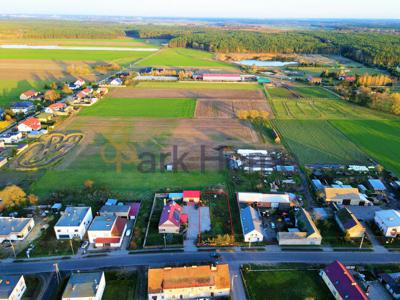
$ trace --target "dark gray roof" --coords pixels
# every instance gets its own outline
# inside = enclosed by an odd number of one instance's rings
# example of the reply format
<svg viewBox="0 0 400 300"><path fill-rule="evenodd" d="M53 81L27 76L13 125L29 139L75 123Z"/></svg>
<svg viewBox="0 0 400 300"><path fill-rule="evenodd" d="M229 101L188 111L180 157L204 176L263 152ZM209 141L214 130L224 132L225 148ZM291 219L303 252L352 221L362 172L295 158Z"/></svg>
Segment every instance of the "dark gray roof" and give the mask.
<svg viewBox="0 0 400 300"><path fill-rule="evenodd" d="M8 276L0 275L0 298L3 299L8 299L17 284L22 276L23 275L13 275L15 276L6 275Z"/></svg>
<svg viewBox="0 0 400 300"><path fill-rule="evenodd" d="M103 275L103 272L94 272L90 273L73 273L70 278L66 287L63 294L63 298L74 298L95 297L97 293L98 287Z"/></svg>

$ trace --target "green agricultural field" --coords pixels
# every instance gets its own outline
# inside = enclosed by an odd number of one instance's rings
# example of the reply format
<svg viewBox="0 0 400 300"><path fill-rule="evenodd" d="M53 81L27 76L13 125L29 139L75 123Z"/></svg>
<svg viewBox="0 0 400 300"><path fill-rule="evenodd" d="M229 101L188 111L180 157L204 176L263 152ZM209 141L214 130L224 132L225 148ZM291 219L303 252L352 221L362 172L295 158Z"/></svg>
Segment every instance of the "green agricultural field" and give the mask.
<svg viewBox="0 0 400 300"><path fill-rule="evenodd" d="M360 163L365 163L367 159L366 155L358 149L358 147L349 140L343 133L338 130L327 121L311 120L274 120L273 123L280 133L283 138L283 142L287 145L293 154L297 157L301 164L310 164L337 163L341 164Z"/></svg>
<svg viewBox="0 0 400 300"><path fill-rule="evenodd" d="M272 98L293 98L294 96L288 89L282 88L268 88L267 90L269 94Z"/></svg>
<svg viewBox="0 0 400 300"><path fill-rule="evenodd" d="M39 90L43 89L43 88L46 83L46 81L23 80L19 81L15 80L0 80L0 107L8 107L12 102L19 101L19 97L21 93L27 90L31 89L35 89Z"/></svg>
<svg viewBox="0 0 400 300"><path fill-rule="evenodd" d="M166 48L158 52L139 62L138 65L143 66L154 66L177 67L204 67L225 68L227 67L234 68L232 65L222 62L217 61L213 59L213 54L203 51L181 48Z"/></svg>
<svg viewBox="0 0 400 300"><path fill-rule="evenodd" d="M309 299L322 300L329 300L333 298L330 292L319 275L317 271L299 271L295 270L291 271L278 271L258 271L254 272L248 271L244 271L244 280L246 285L250 300L266 299L275 300Z"/></svg>
<svg viewBox="0 0 400 300"><path fill-rule="evenodd" d="M400 162L399 158L400 148L400 119L396 121L382 120L381 121L375 120L347 120L333 121L332 123L338 128L350 139L369 155L388 169L393 171L398 175L400 175Z"/></svg>
<svg viewBox="0 0 400 300"><path fill-rule="evenodd" d="M134 117L157 118L192 118L195 110L196 102L194 99L175 99L171 98L165 99L159 98L153 99L149 98L143 99L113 98L106 98L92 106L84 109L80 112L80 116L111 117Z"/></svg>
<svg viewBox="0 0 400 300"><path fill-rule="evenodd" d="M384 113L359 106L339 100L314 98L302 99L275 99L269 100L272 104L275 115L278 119L290 119L313 120L319 119L324 120L349 119L368 119L372 120L377 119L391 119L395 118L394 116Z"/></svg>
<svg viewBox="0 0 400 300"><path fill-rule="evenodd" d="M322 98L333 99L337 99L337 96L321 87L296 87L292 90L297 94L304 98Z"/></svg>
<svg viewBox="0 0 400 300"><path fill-rule="evenodd" d="M36 49L0 49L0 59L21 59L60 60L73 60L96 61L104 61L127 62L132 62L151 54L152 52L127 51L123 51L81 50L58 50Z"/></svg>
<svg viewBox="0 0 400 300"><path fill-rule="evenodd" d="M363 75L368 73L369 75L373 75L386 74L386 72L382 70L375 68L371 68L360 65L361 66L356 66L354 67L350 66L346 66L341 68L337 67L289 67L288 69L292 70L293 71L299 71L314 76L320 76L323 71L327 70L331 72L338 72L342 70L347 70L346 74L349 75Z"/></svg>
<svg viewBox="0 0 400 300"><path fill-rule="evenodd" d="M262 87L256 83L218 83L196 82L186 82L141 82L135 86L135 88L142 89L187 89L208 90L258 90Z"/></svg>

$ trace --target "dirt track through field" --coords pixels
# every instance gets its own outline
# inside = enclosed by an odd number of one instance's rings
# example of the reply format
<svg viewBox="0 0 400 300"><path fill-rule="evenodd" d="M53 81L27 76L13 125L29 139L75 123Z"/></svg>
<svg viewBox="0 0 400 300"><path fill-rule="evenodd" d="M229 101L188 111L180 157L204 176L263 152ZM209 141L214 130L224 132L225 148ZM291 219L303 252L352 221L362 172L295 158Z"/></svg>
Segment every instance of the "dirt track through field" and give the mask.
<svg viewBox="0 0 400 300"><path fill-rule="evenodd" d="M123 89L115 89L109 93L109 97L118 98L192 98L199 99L197 98L214 99L229 99L262 100L266 100L261 90L214 90L210 89L206 90L172 89L145 89L125 88Z"/></svg>

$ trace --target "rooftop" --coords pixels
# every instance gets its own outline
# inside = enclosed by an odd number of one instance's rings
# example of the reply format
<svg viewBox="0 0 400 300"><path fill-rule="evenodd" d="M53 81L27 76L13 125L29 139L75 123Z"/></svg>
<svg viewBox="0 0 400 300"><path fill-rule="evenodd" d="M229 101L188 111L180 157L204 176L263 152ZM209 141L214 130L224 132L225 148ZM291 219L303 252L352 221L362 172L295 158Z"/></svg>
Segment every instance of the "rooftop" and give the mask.
<svg viewBox="0 0 400 300"><path fill-rule="evenodd" d="M396 210L381 210L375 212L375 216L376 216L382 220L386 226L391 227L400 226L400 212Z"/></svg>
<svg viewBox="0 0 400 300"><path fill-rule="evenodd" d="M73 273L70 278L66 287L63 294L63 298L74 298L95 297L97 293L98 287L104 273L102 272L95 272L91 273Z"/></svg>
<svg viewBox="0 0 400 300"><path fill-rule="evenodd" d="M258 218L256 210L252 207L250 206L246 206L248 207L243 208L240 210L240 214L243 231L244 235L245 234L249 233L255 230L261 233L263 233L263 232L260 219Z"/></svg>
<svg viewBox="0 0 400 300"><path fill-rule="evenodd" d="M205 286L211 286L217 289L230 289L230 281L229 268L228 264L221 264L214 267L209 265L203 266L182 267L174 268L169 268L149 269L148 274L148 293L158 293L162 292L164 288L171 289L185 288Z"/></svg>
<svg viewBox="0 0 400 300"><path fill-rule="evenodd" d="M21 279L22 275L17 275L13 276L9 275L5 276L0 275L0 299L9 299L9 298L15 287L19 281Z"/></svg>
<svg viewBox="0 0 400 300"><path fill-rule="evenodd" d="M371 179L367 181L369 182L369 183L374 190L385 191L386 189L386 188L382 181L378 179Z"/></svg>
<svg viewBox="0 0 400 300"><path fill-rule="evenodd" d="M353 228L354 226L361 225L357 218L354 215L348 208L344 207L337 212L337 216L340 221L340 222L346 230Z"/></svg>
<svg viewBox="0 0 400 300"><path fill-rule="evenodd" d="M301 229L303 231L307 232L307 235L317 234L320 235L320 233L317 227L311 217L309 213L303 208L301 208L297 213L296 217L297 223L301 222L302 228L298 228Z"/></svg>
<svg viewBox="0 0 400 300"><path fill-rule="evenodd" d="M112 215L109 215L105 216L96 216L93 221L89 228L89 231L111 231L115 222L116 222L117 216Z"/></svg>
<svg viewBox="0 0 400 300"><path fill-rule="evenodd" d="M74 226L79 226L83 221L89 210L91 211L91 207L67 207L64 212L63 214L58 221L55 226L63 227Z"/></svg>
<svg viewBox="0 0 400 300"><path fill-rule="evenodd" d="M324 270L327 276L331 282L335 287L339 294L343 299L360 300L368 300L368 298L354 279L353 277L343 264L338 261L336 261L331 264L327 266Z"/></svg>
<svg viewBox="0 0 400 300"><path fill-rule="evenodd" d="M238 200L240 202L258 202L285 203L290 203L290 201L289 194L285 193L286 194L272 194L252 193L243 193L241 192L237 194Z"/></svg>
<svg viewBox="0 0 400 300"><path fill-rule="evenodd" d="M328 187L324 189L326 199L360 199L360 194L357 188L340 187L334 188L332 188Z"/></svg>
<svg viewBox="0 0 400 300"><path fill-rule="evenodd" d="M180 226L181 222L182 207L174 202L169 202L171 203L166 204L163 209L161 215L159 223L159 225L161 225L168 221L172 222L175 226Z"/></svg>
<svg viewBox="0 0 400 300"><path fill-rule="evenodd" d="M0 236L7 236L12 233L18 233L24 229L32 219L33 218L18 218L4 217L0 217Z"/></svg>
<svg viewBox="0 0 400 300"><path fill-rule="evenodd" d="M111 205L104 205L100 210L100 214L113 213L125 213L129 214L130 210L131 210L131 206L127 205L115 205L109 206Z"/></svg>

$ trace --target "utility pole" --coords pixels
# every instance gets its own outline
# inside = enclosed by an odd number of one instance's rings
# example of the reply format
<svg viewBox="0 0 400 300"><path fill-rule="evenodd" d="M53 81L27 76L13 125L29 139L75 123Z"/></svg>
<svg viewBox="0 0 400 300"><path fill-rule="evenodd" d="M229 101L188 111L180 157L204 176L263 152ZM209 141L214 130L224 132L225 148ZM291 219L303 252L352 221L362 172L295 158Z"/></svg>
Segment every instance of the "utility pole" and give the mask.
<svg viewBox="0 0 400 300"><path fill-rule="evenodd" d="M365 235L366 234L364 231L364 233L361 240L360 247L359 248L361 249L364 241Z"/></svg>
<svg viewBox="0 0 400 300"><path fill-rule="evenodd" d="M9 240L11 247L13 251L14 258L16 258L16 254L15 247L11 240Z"/></svg>
<svg viewBox="0 0 400 300"><path fill-rule="evenodd" d="M234 294L234 281L238 276L239 275L235 274L232 276L231 283L231 293L233 297Z"/></svg>
<svg viewBox="0 0 400 300"><path fill-rule="evenodd" d="M72 239L68 240L70 241L70 245L72 252L73 255L75 255L73 246Z"/></svg>
<svg viewBox="0 0 400 300"><path fill-rule="evenodd" d="M167 248L166 243L166 235L165 233L163 237L164 239L164 247Z"/></svg>
<svg viewBox="0 0 400 300"><path fill-rule="evenodd" d="M58 284L59 285L61 280L59 268L58 263L53 264L54 268L55 266L55 271Z"/></svg>

